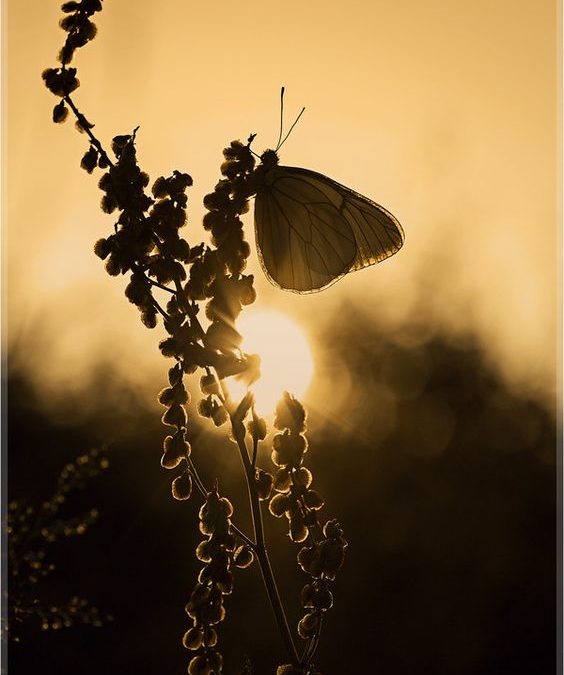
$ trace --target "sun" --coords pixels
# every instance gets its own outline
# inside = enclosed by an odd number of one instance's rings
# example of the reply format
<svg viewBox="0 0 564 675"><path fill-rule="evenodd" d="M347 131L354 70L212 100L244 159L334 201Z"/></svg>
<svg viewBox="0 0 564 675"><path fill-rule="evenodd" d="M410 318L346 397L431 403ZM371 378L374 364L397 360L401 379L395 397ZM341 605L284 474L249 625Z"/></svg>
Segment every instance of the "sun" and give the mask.
<svg viewBox="0 0 564 675"><path fill-rule="evenodd" d="M237 322L237 329L243 336L242 350L247 353L257 353L261 359L261 378L251 386L255 396L257 412L262 415L272 415L279 400L285 390L297 397L301 396L306 390L313 374L313 359L308 342L301 328L292 320L280 312L250 309ZM231 394L235 399L241 398L245 391L242 384L230 378L228 386Z"/></svg>

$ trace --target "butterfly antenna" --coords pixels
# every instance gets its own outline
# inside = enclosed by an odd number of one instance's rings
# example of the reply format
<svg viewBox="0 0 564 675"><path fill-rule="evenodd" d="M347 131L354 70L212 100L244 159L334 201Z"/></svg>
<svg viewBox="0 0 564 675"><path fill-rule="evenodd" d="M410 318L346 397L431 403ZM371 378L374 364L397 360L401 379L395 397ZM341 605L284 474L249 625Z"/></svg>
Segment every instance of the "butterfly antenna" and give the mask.
<svg viewBox="0 0 564 675"><path fill-rule="evenodd" d="M276 151L278 151L289 137L292 131L301 117L305 110L304 106L301 111L287 133L282 140L278 145L276 149Z"/></svg>
<svg viewBox="0 0 564 675"><path fill-rule="evenodd" d="M284 96L285 88L286 87L282 86L280 96L280 117L279 136L277 142L276 148L275 152L279 149L281 142L283 130L283 118Z"/></svg>

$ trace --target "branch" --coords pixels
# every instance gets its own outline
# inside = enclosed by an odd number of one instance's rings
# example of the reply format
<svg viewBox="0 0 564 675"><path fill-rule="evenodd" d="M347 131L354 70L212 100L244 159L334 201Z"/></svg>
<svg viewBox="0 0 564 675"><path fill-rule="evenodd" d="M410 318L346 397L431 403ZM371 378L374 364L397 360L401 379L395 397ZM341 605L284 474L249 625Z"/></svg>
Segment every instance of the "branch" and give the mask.
<svg viewBox="0 0 564 675"><path fill-rule="evenodd" d="M254 531L256 540L256 546L255 550L269 599L288 655L293 663L299 663L299 658L290 630L274 577L266 549L263 524L260 503L256 488L254 476L254 469L249 458L248 452L244 438L238 429L236 424L232 424L233 433L240 451L246 478Z"/></svg>

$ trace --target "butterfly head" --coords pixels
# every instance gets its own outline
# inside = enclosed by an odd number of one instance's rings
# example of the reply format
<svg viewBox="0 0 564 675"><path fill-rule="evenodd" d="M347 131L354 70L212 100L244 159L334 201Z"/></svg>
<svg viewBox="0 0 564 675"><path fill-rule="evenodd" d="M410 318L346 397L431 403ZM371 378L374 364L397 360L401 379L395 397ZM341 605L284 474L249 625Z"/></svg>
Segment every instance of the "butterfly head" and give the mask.
<svg viewBox="0 0 564 675"><path fill-rule="evenodd" d="M272 170L278 166L279 158L276 151L271 149L268 149L260 155L260 165L254 170L255 191L259 192L269 188L272 183Z"/></svg>
<svg viewBox="0 0 564 675"><path fill-rule="evenodd" d="M279 158L276 151L271 149L267 149L260 157L261 163L267 170L273 168L277 166L279 162Z"/></svg>

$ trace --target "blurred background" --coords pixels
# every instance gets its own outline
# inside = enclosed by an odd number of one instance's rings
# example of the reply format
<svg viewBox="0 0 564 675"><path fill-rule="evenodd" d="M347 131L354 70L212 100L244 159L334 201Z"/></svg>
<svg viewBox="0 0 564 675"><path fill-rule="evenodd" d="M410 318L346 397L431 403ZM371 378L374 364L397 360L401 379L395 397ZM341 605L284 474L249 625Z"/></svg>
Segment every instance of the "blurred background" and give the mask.
<svg viewBox="0 0 564 675"><path fill-rule="evenodd" d="M325 517L338 517L350 542L345 565L335 585L336 603L324 631L317 664L325 675L351 672L476 674L554 672L556 649L556 405L558 387L559 253L557 165L557 2L420 2L284 3L193 3L108 2L96 19L99 36L75 57L81 86L75 98L104 142L139 125L137 146L140 163L153 179L179 168L193 175L187 240L201 241L202 198L218 180L223 146L256 131L256 151L276 144L280 86L285 84L287 125L305 104L307 110L282 150L282 163L317 170L374 199L395 214L407 233L404 249L383 264L349 275L323 293L305 296L284 293L268 285L253 251L248 270L256 275L257 308L282 312L303 330L312 352L313 376L303 399L309 412L310 462L319 491L326 497ZM110 232L114 221L100 211L97 182L78 167L87 143L72 127L51 124L53 98L41 84L41 70L52 65L63 40L58 3L7 1L5 262L5 346L8 358L8 498L40 502L51 493L62 465L92 447L108 444L109 469L84 489L78 499L101 510L99 521L82 539L59 543L51 553L58 567L40 589L50 603L79 592L115 618L112 624L41 633L34 625L10 651L10 673L28 673L40 666L45 673L184 672L188 656L179 643L186 626L183 609L197 574L194 521L199 504L172 501L169 476L158 466L164 429L155 395L165 384L167 364L156 349L162 330L147 331L123 295L127 280L110 278L92 252L94 241ZM256 570L239 573L222 632L227 673L238 673L248 655L257 673L272 672L279 646ZM225 491L239 504L241 475L231 445L192 415L194 453L209 481L221 472ZM268 519L274 562L293 622L297 619L302 578L280 522ZM252 215L246 222L249 241L253 241Z"/></svg>

